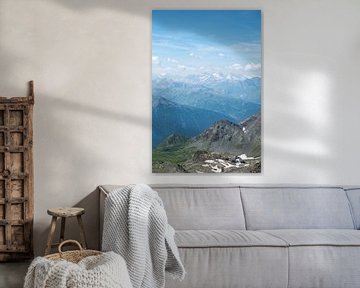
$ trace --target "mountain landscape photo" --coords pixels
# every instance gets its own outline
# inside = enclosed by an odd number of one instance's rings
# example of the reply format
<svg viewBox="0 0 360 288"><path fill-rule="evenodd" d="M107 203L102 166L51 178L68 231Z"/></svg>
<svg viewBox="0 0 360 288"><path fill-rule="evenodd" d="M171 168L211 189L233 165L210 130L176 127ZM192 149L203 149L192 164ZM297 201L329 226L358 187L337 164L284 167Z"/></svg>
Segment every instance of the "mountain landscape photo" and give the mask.
<svg viewBox="0 0 360 288"><path fill-rule="evenodd" d="M153 10L152 50L152 173L261 173L261 167L261 11L255 10Z"/></svg>

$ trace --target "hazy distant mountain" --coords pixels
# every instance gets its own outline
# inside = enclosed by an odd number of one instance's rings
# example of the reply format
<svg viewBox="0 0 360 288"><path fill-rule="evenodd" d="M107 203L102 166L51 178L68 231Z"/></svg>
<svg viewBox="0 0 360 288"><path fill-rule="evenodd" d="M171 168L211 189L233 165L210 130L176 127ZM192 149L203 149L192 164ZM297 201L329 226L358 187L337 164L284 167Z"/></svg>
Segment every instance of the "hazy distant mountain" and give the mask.
<svg viewBox="0 0 360 288"><path fill-rule="evenodd" d="M239 79L234 76L217 74L213 75L203 74L205 75L192 76L191 79L182 79L182 81L176 81L166 78L160 78L153 80L153 102L161 97L179 104L214 111L226 115L237 122L241 121L260 111L261 95L261 78Z"/></svg>
<svg viewBox="0 0 360 288"><path fill-rule="evenodd" d="M182 135L186 137L190 137L195 136L218 120L222 119L235 120L228 116L217 112L190 106L177 104L162 97L158 97L153 101L152 110L152 137L153 147L155 147L165 138L172 134Z"/></svg>
<svg viewBox="0 0 360 288"><path fill-rule="evenodd" d="M218 73L208 74L210 73L197 76L193 76L190 82L194 85L201 85L211 89L215 92L215 94L233 98L239 98L245 101L254 103L259 104L261 103L261 78L257 77L252 78L248 78L244 76Z"/></svg>
<svg viewBox="0 0 360 288"><path fill-rule="evenodd" d="M217 95L236 98L241 98L246 101L259 104L261 101L261 78L257 77L249 78L240 75L236 75L216 73L203 73L205 74L193 75L189 75L185 77L173 79L165 76L161 77L155 77L152 82L153 86L153 92L157 92L156 90L163 92L164 88L170 91L174 88L176 89L189 90L201 88L202 89L212 90Z"/></svg>
<svg viewBox="0 0 360 288"><path fill-rule="evenodd" d="M195 83L200 83L206 85L212 84L218 82L216 83L226 82L230 83L231 82L237 82L249 79L248 77L242 75L238 75L226 74L218 72L219 73L206 73L195 75L190 75L186 77L186 81L188 82Z"/></svg>

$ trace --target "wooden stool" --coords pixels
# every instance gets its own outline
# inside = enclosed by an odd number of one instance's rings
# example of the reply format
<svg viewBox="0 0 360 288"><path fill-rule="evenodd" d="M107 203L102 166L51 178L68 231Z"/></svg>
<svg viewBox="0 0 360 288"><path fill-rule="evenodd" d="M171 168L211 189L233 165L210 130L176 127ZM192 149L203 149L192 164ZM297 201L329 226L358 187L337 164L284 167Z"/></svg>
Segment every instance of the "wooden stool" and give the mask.
<svg viewBox="0 0 360 288"><path fill-rule="evenodd" d="M72 207L74 208L51 208L47 210L47 213L52 216L52 218L45 253L47 256L51 251L51 247L56 247L64 240L65 226L66 222L66 218L73 217L77 217L78 222L80 230L81 243L84 249L87 247L85 235L84 227L81 216L85 213L84 208ZM52 244L52 241L56 227L58 216L61 220L60 242Z"/></svg>

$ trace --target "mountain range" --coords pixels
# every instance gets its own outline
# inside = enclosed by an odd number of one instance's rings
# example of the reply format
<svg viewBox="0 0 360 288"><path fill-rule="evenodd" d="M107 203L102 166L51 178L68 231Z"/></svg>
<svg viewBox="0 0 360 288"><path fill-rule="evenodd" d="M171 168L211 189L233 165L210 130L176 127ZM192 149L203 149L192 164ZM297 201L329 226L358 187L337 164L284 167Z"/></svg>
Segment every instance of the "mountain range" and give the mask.
<svg viewBox="0 0 360 288"><path fill-rule="evenodd" d="M221 119L226 119L231 121L235 121L232 117L218 112L205 109L179 104L161 97L153 101L152 112L152 137L153 147L155 147L163 140L171 134L176 134L188 137L194 136L198 134L215 122Z"/></svg>
<svg viewBox="0 0 360 288"><path fill-rule="evenodd" d="M177 79L166 77L157 77L153 79L152 86L153 98L152 102L153 152L153 173L167 173L171 172L182 173L217 173L224 172L228 173L241 172L257 173L261 171L261 79L257 77L247 78L240 75L226 75L219 73L206 73L199 75L191 75Z"/></svg>
<svg viewBox="0 0 360 288"><path fill-rule="evenodd" d="M153 146L154 148L164 139L172 134L178 134L187 137L192 137L200 133L214 123L220 120L226 120L236 123L244 120L260 111L261 96L261 78L255 77L250 79L243 77L215 73L192 76L181 80L175 80L164 77L159 77L153 80L153 106L152 104L153 114L152 122L153 130Z"/></svg>

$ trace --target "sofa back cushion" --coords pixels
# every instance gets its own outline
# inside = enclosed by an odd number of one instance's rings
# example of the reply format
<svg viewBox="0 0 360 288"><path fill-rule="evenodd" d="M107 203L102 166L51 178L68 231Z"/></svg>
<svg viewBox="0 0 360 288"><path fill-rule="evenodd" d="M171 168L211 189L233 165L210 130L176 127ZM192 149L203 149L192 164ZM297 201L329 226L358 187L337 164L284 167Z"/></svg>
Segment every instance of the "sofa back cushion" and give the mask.
<svg viewBox="0 0 360 288"><path fill-rule="evenodd" d="M151 185L154 190L157 191L163 201L168 218L169 223L177 230L245 230L245 223L241 200L239 187L223 187L187 186L178 187L174 186L168 187Z"/></svg>
<svg viewBox="0 0 360 288"><path fill-rule="evenodd" d="M342 188L330 187L240 187L241 195L243 203L247 229L252 230L275 229L354 229L354 224L348 199L345 192Z"/></svg>

